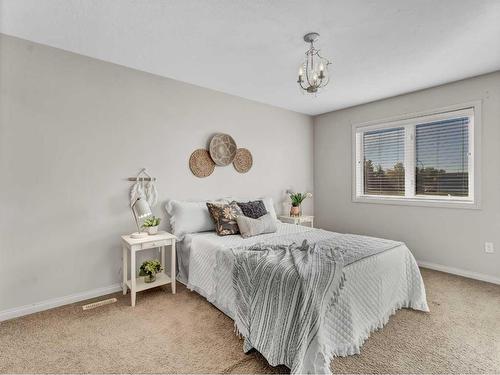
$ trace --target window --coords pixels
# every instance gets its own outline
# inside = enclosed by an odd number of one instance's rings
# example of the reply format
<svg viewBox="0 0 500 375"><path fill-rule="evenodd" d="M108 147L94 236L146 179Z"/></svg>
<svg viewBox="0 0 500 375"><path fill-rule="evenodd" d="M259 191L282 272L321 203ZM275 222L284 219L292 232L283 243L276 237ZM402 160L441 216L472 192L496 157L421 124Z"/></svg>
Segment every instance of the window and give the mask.
<svg viewBox="0 0 500 375"><path fill-rule="evenodd" d="M384 203L450 205L475 207L477 203L474 194L474 107L462 109L388 122L354 126L353 130L355 163L354 168L353 193L354 201Z"/></svg>
<svg viewBox="0 0 500 375"><path fill-rule="evenodd" d="M425 124L420 124L415 127L416 153L416 195L468 197L468 180L469 148L468 143L469 117L461 117Z"/></svg>
<svg viewBox="0 0 500 375"><path fill-rule="evenodd" d="M385 129L363 132L363 144L364 164L363 179L364 183L363 190L364 194L373 195L389 195L404 196L405 190L404 156L405 128L397 128L393 129Z"/></svg>

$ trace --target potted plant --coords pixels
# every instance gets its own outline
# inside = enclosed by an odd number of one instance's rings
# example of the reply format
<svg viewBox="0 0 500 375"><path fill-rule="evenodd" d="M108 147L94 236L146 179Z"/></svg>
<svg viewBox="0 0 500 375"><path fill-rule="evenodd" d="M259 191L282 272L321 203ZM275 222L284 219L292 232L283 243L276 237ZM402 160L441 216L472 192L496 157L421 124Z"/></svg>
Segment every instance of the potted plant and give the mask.
<svg viewBox="0 0 500 375"><path fill-rule="evenodd" d="M301 211L301 205L303 201L307 198L308 198L312 197L312 193L300 193L288 192L292 205L290 212L290 216L301 216L302 212Z"/></svg>
<svg viewBox="0 0 500 375"><path fill-rule="evenodd" d="M161 263L157 260L148 260L143 262L140 268L140 271L139 276L145 276L144 278L144 282L146 283L150 283L155 281L156 279L156 275L157 273L162 271Z"/></svg>
<svg viewBox="0 0 500 375"><path fill-rule="evenodd" d="M142 226L144 228L145 228L148 233L148 234L153 235L157 233L158 231L158 227L161 220L159 217L158 217L153 216L146 219L145 220Z"/></svg>

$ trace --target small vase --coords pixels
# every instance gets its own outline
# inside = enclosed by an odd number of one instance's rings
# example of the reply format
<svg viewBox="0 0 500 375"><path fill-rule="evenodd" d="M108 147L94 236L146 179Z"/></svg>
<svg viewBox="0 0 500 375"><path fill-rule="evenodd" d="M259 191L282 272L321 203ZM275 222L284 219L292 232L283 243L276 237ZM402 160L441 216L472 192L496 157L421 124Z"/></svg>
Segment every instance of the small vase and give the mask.
<svg viewBox="0 0 500 375"><path fill-rule="evenodd" d="M157 234L158 230L158 226L155 226L151 227L147 227L147 231L149 235L153 235Z"/></svg>
<svg viewBox="0 0 500 375"><path fill-rule="evenodd" d="M290 210L290 216L297 217L297 216L301 216L301 209L300 205L298 206L292 206Z"/></svg>
<svg viewBox="0 0 500 375"><path fill-rule="evenodd" d="M144 277L144 282L147 283L151 283L155 281L156 279L156 274L148 275Z"/></svg>

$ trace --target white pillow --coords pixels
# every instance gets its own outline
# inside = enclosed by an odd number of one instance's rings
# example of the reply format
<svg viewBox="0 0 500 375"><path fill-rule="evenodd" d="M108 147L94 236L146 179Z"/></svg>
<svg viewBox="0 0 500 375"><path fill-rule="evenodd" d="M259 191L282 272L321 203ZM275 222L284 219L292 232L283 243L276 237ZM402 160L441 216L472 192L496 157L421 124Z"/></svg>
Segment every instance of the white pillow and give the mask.
<svg viewBox="0 0 500 375"><path fill-rule="evenodd" d="M274 205L273 199L269 197L264 197L266 198L260 198L263 202L268 212L274 220L277 220L277 215L275 210Z"/></svg>
<svg viewBox="0 0 500 375"><path fill-rule="evenodd" d="M273 219L271 214L268 213L256 219L255 219L241 215L236 218L239 229L241 236L245 238L255 236L260 234L276 232L277 228L276 224L276 220Z"/></svg>
<svg viewBox="0 0 500 375"><path fill-rule="evenodd" d="M209 231L215 231L215 226L206 205L207 201L186 201L170 200L166 205L166 210L170 217L170 223L173 234L178 237L179 240L183 240L185 234Z"/></svg>

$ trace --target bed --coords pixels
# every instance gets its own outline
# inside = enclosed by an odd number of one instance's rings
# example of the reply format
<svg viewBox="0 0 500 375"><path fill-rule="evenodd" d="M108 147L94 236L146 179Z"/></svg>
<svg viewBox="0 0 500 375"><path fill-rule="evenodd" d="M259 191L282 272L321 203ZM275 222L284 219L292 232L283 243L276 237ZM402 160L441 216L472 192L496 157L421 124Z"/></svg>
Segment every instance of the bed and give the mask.
<svg viewBox="0 0 500 375"><path fill-rule="evenodd" d="M313 344L300 372L328 372L332 357L358 354L363 343L373 331L383 327L398 309L407 308L423 311L429 311L423 282L415 259L405 244L399 243L390 249L355 261L344 267L345 282L339 295L338 300L326 314L323 327L327 341L320 344L327 348L321 358L318 358L318 353ZM178 247L178 280L201 295L223 312L234 320L235 316L235 293L232 280L234 260L234 249L246 248L259 243L274 244L288 244L300 242L305 239L311 243L339 238L342 234L290 224L278 223L276 232L245 239L237 235L220 237L214 232L207 232L186 234ZM281 363L273 363L267 358L270 364L274 366Z"/></svg>

